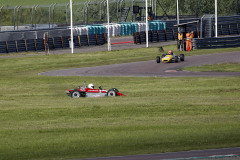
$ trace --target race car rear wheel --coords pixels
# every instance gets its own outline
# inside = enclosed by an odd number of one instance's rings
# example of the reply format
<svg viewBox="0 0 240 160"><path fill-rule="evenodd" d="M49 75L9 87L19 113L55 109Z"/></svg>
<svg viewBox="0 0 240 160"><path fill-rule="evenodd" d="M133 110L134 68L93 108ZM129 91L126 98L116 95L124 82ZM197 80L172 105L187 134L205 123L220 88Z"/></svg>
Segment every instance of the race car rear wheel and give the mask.
<svg viewBox="0 0 240 160"><path fill-rule="evenodd" d="M178 62L178 57L176 56L174 60L177 64Z"/></svg>
<svg viewBox="0 0 240 160"><path fill-rule="evenodd" d="M74 98L79 98L81 96L79 91L73 91L71 97Z"/></svg>
<svg viewBox="0 0 240 160"><path fill-rule="evenodd" d="M184 55L185 54L180 54L180 61L184 61L184 57L185 59Z"/></svg>
<svg viewBox="0 0 240 160"><path fill-rule="evenodd" d="M159 63L160 63L161 60L159 56L156 57L156 62Z"/></svg>

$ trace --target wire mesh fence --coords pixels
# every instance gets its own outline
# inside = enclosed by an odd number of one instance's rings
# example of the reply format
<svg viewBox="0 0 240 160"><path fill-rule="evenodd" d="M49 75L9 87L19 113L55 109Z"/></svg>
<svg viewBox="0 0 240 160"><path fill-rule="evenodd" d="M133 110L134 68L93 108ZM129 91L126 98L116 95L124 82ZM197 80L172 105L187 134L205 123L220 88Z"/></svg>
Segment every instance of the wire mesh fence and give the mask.
<svg viewBox="0 0 240 160"><path fill-rule="evenodd" d="M45 5L40 4L35 5L31 5L4 6L4 4L0 5L0 31L15 30L25 30L62 27L69 26L70 22L70 18L69 3L53 3L55 4ZM98 1L73 2L73 25L80 25L99 24L106 23L107 17L106 0L96 0ZM145 21L145 0L109 0L110 20L111 23ZM198 18L206 14L214 14L215 8L215 0L179 0L179 10L180 18ZM149 12L152 16L153 19L176 19L176 0L148 0ZM218 16L236 15L240 13L240 0L218 0ZM134 6L138 6L138 13L134 12Z"/></svg>

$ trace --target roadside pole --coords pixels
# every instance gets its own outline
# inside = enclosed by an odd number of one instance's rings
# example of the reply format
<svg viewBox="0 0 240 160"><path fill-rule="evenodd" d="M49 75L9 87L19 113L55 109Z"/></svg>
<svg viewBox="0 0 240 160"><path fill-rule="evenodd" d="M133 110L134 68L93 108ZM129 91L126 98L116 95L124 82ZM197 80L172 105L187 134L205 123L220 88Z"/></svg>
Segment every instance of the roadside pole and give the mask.
<svg viewBox="0 0 240 160"><path fill-rule="evenodd" d="M215 37L218 37L218 28L217 24L218 20L218 12L217 14L218 11L217 0L215 0Z"/></svg>
<svg viewBox="0 0 240 160"><path fill-rule="evenodd" d="M148 48L148 0L145 1L146 5L145 3L146 7L145 5L146 13L146 48Z"/></svg>
<svg viewBox="0 0 240 160"><path fill-rule="evenodd" d="M109 17L109 0L107 0L107 14L108 28L108 51L111 51L111 45L110 34L110 30Z"/></svg>
<svg viewBox="0 0 240 160"><path fill-rule="evenodd" d="M176 16L177 20L177 25L179 25L179 2L180 1L176 0L176 6L177 18Z"/></svg>
<svg viewBox="0 0 240 160"><path fill-rule="evenodd" d="M73 24L72 11L72 0L70 0L70 19L71 23L70 21L71 25L71 45L70 43L71 47L71 51L72 55L74 51L73 50Z"/></svg>

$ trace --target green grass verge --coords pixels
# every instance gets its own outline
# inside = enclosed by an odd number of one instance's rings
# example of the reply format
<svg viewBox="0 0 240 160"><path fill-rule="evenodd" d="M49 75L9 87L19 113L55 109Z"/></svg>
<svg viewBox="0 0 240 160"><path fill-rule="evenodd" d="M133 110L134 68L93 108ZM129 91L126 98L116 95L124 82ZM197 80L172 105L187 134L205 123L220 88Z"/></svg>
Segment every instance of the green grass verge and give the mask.
<svg viewBox="0 0 240 160"><path fill-rule="evenodd" d="M222 64L206 65L194 67L187 67L182 69L182 70L193 71L199 72L206 71L222 72L240 72L240 64L238 63L220 63Z"/></svg>
<svg viewBox="0 0 240 160"><path fill-rule="evenodd" d="M38 73L51 70L130 62L155 59L158 52L158 48L139 49L97 53L55 55L45 56L41 55L12 58L0 58L0 138L0 159L69 159L112 156L154 153L200 149L230 147L236 147L240 145L240 99L240 77L182 78L130 77L55 77L39 76ZM66 89L78 86L85 80L107 89L114 87L118 88L127 97L103 98L88 98L74 99L67 97L65 93ZM203 51L201 53L205 52L209 53L220 52L217 50ZM163 50L168 51L173 46L166 46ZM198 51L193 51L188 55L196 55Z"/></svg>

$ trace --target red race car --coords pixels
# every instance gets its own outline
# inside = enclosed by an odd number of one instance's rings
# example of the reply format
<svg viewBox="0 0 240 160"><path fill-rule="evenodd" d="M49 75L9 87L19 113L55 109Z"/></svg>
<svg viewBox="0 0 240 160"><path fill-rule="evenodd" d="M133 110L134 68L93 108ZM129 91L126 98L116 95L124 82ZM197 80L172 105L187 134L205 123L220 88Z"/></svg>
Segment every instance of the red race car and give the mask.
<svg viewBox="0 0 240 160"><path fill-rule="evenodd" d="M118 89L114 88L110 89L111 90L102 89L101 85L100 87L99 85L99 89L94 89L94 85L93 84L89 84L87 88L86 85L86 83L84 83L84 86L79 87L75 89L68 89L66 92L67 95L73 98L86 97L96 97L113 96L125 96L125 95L119 92Z"/></svg>

